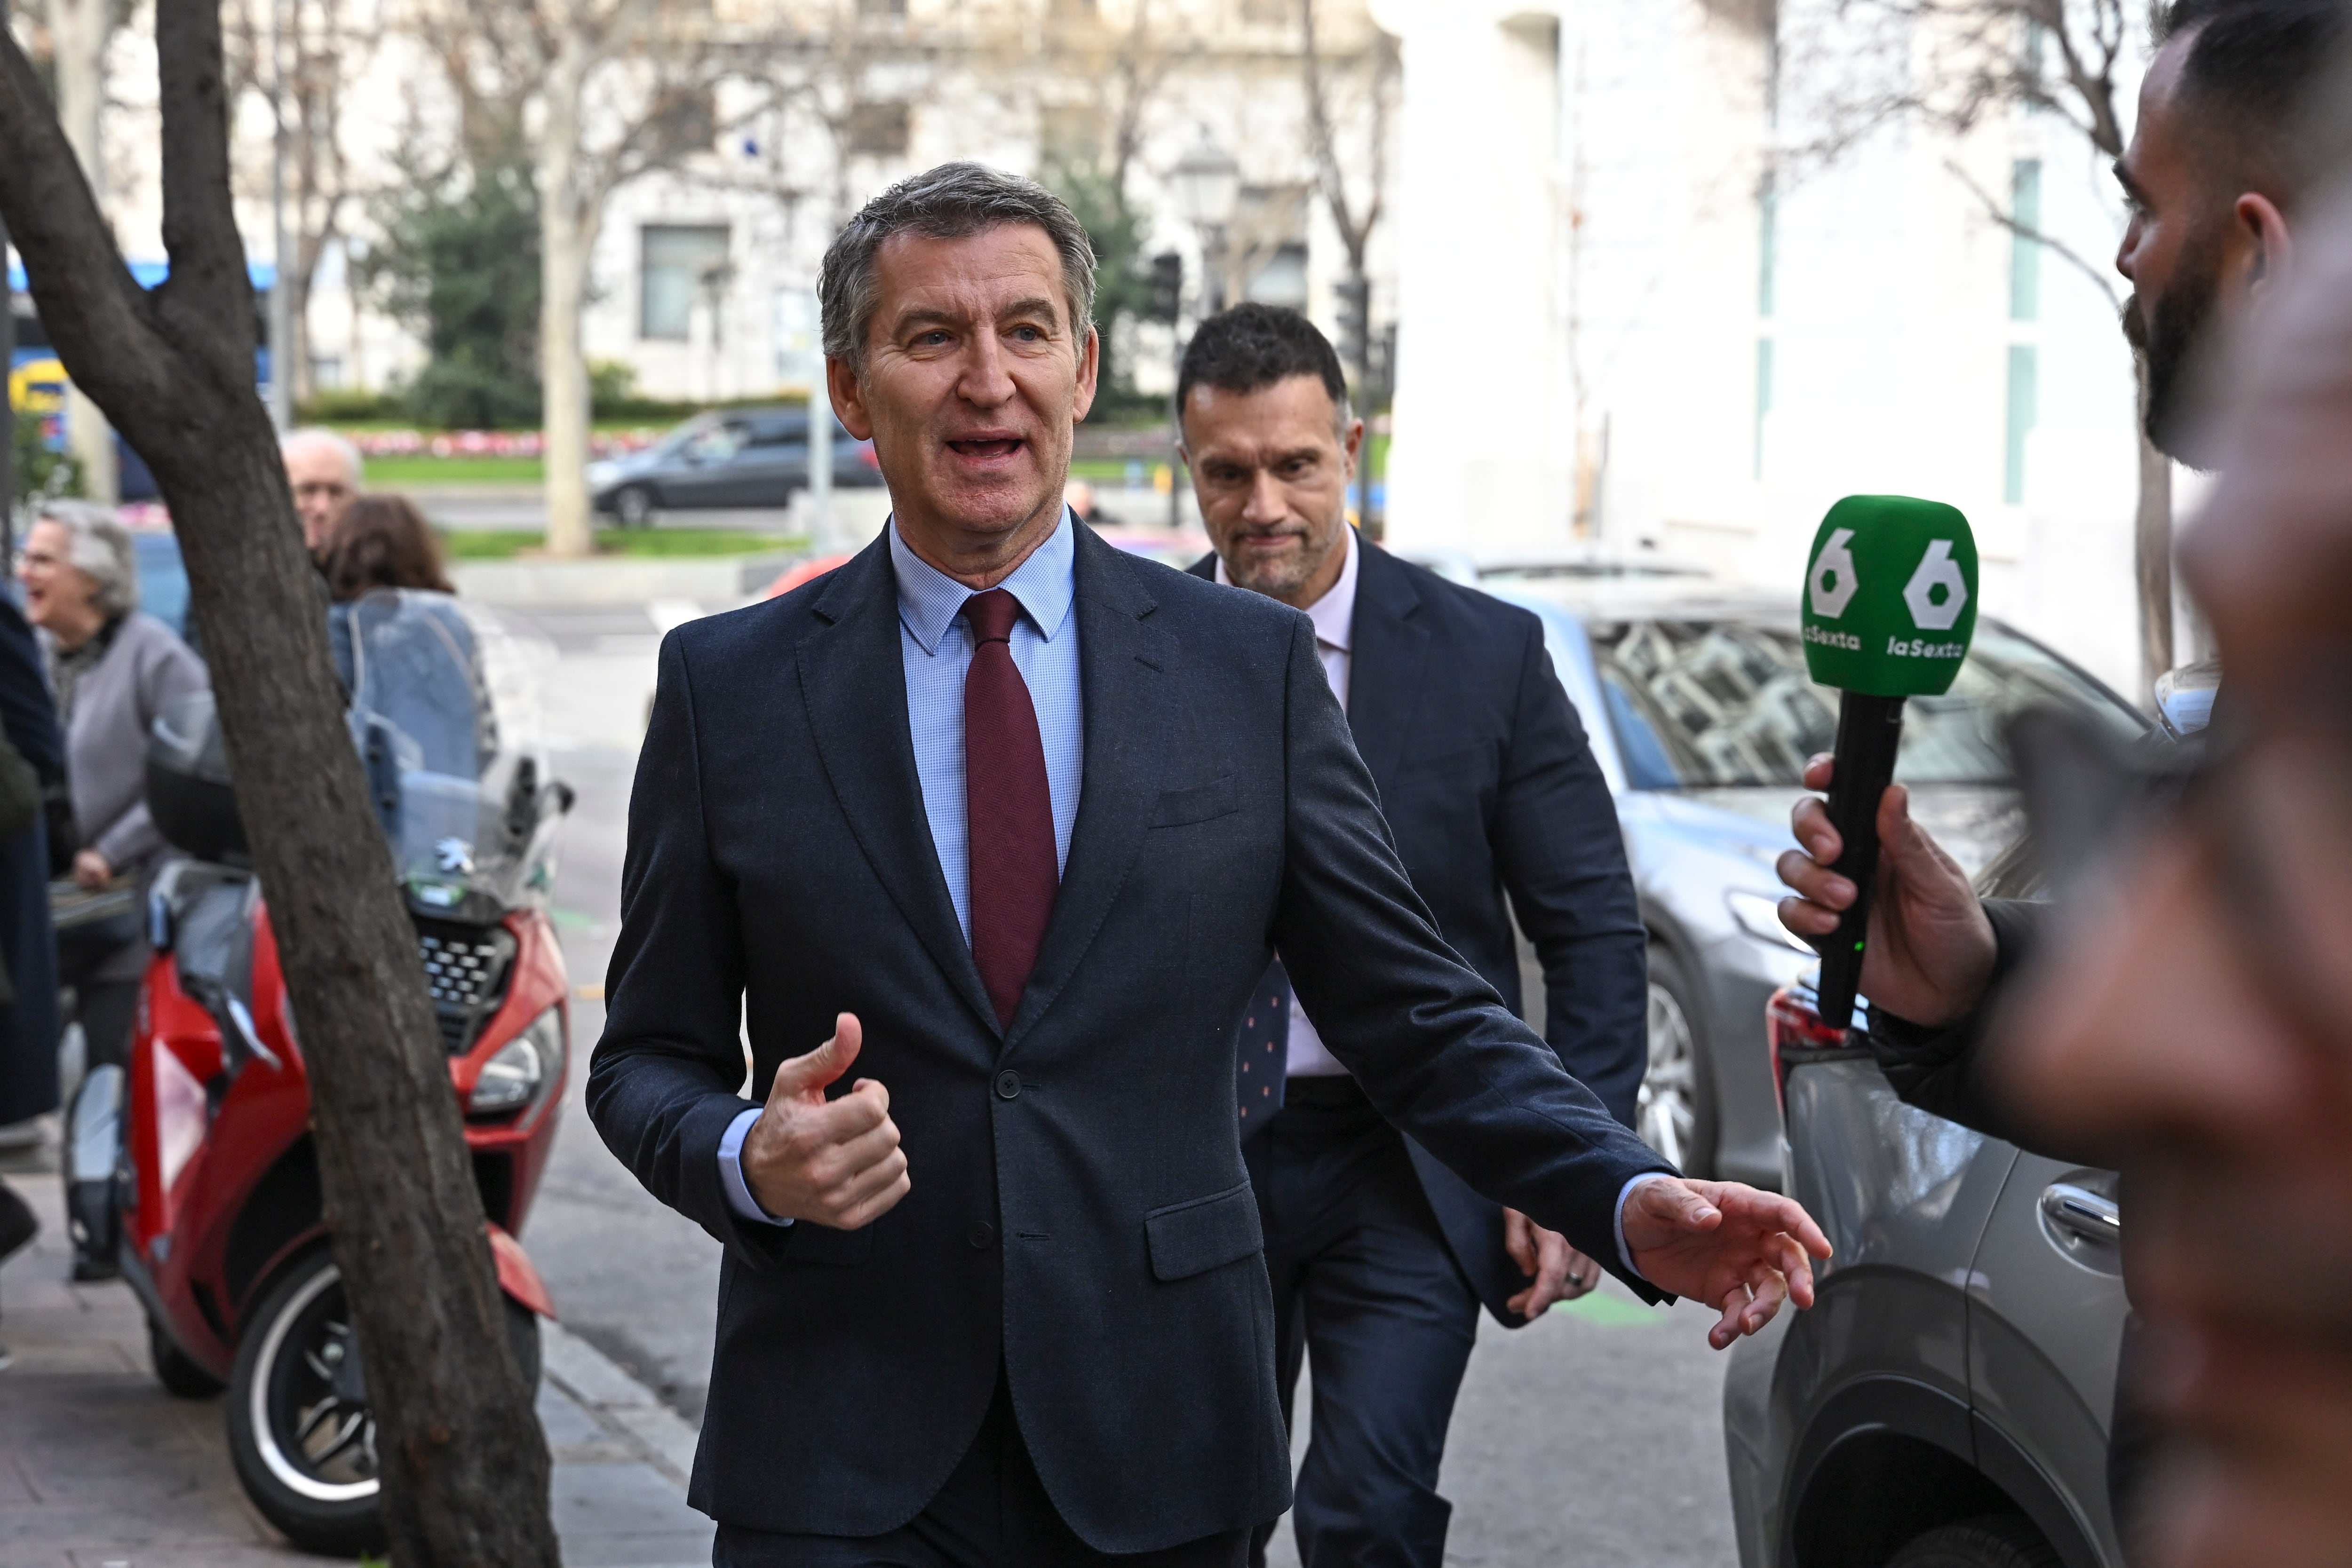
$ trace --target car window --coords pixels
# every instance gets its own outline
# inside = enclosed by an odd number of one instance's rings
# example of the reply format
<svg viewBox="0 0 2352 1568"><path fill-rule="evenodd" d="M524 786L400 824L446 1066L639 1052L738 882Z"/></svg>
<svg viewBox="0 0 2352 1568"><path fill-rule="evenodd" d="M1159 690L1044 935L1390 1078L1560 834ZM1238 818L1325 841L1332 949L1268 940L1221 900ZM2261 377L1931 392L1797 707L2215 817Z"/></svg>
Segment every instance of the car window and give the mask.
<svg viewBox="0 0 2352 1568"><path fill-rule="evenodd" d="M806 423L805 416L768 416L753 421L749 427L749 444L753 447L771 448L799 444L806 440Z"/></svg>
<svg viewBox="0 0 2352 1568"><path fill-rule="evenodd" d="M724 461L733 456L745 444L746 429L742 424L730 423L713 427L695 436L686 445L685 454L690 460L708 463Z"/></svg>
<svg viewBox="0 0 2352 1568"><path fill-rule="evenodd" d="M140 597L139 608L163 622L185 639L189 587L176 538L169 533L138 532L131 534Z"/></svg>
<svg viewBox="0 0 2352 1568"><path fill-rule="evenodd" d="M1630 785L1649 789L1801 786L1804 760L1834 746L1838 693L1810 682L1795 627L1757 621L1657 619L1588 622L1587 629ZM2056 704L2096 714L2124 737L2142 734L2145 722L2105 690L2044 648L2000 627L1980 623L1968 659L1948 694L1909 700L1896 769L1896 778L1917 784L2001 783L2012 777L2001 736L2009 718L2028 706Z"/></svg>

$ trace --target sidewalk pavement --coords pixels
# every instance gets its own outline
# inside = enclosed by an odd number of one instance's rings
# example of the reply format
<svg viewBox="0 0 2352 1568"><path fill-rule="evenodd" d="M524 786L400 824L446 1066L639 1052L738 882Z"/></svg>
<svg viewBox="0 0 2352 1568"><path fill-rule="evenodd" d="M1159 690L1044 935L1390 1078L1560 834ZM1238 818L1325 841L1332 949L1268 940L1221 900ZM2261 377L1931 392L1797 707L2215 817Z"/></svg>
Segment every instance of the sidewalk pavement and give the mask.
<svg viewBox="0 0 2352 1568"><path fill-rule="evenodd" d="M142 1311L125 1285L68 1283L68 1256L58 1176L11 1170L6 1177L42 1217L42 1235L0 1271L0 1340L15 1359L0 1375L0 1563L10 1568L284 1568L312 1561L281 1541L247 1502L229 1464L220 1398L180 1401L166 1394L151 1372ZM600 1352L555 1324L542 1323L544 1373L537 1406L554 1458L551 1507L571 1568L696 1568L709 1562L712 1524L683 1500L695 1436L688 1426Z"/></svg>

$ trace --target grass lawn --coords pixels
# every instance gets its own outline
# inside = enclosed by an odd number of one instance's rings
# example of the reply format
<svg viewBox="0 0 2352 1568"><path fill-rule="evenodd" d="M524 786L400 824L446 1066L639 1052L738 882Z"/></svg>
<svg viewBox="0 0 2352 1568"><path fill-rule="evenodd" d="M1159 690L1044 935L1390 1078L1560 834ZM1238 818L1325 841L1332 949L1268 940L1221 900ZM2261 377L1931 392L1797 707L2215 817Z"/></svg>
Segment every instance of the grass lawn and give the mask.
<svg viewBox="0 0 2352 1568"><path fill-rule="evenodd" d="M422 455L373 457L365 462L366 486L375 490L397 490L410 487L443 486L539 485L544 478L541 458L483 455L442 457Z"/></svg>
<svg viewBox="0 0 2352 1568"><path fill-rule="evenodd" d="M804 536L724 529L598 528L595 544L600 554L648 558L686 558L778 553L807 549L810 542ZM445 531L441 536L446 555L457 561L511 559L542 549L545 535L536 530L464 530Z"/></svg>

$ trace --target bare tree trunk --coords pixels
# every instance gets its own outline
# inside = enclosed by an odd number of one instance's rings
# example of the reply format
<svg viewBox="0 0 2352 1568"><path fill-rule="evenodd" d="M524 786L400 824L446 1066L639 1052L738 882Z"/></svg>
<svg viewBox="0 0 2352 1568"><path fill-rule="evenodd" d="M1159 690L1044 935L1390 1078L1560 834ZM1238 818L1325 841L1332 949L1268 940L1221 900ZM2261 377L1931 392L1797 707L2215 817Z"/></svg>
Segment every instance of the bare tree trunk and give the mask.
<svg viewBox="0 0 2352 1568"><path fill-rule="evenodd" d="M105 56L113 28L113 0L48 0L47 14L52 40L58 119L75 157L92 189L102 196L106 186L100 129L105 92ZM77 380L68 387L66 439L89 497L111 504L120 495L113 434L102 413Z"/></svg>
<svg viewBox="0 0 2352 1568"><path fill-rule="evenodd" d="M559 557L584 557L593 550L593 521L584 472L588 455L590 413L587 376L580 336L593 221L583 210L579 162L583 93L590 64L586 45L574 34L563 37L542 87L545 115L536 152L541 246L541 314L540 336L543 406L543 492L547 512L546 549Z"/></svg>
<svg viewBox="0 0 2352 1568"><path fill-rule="evenodd" d="M254 386L254 299L227 180L227 110L216 0L157 0L163 225L171 277L152 292L132 283L28 61L0 29L0 210L14 233L40 311L68 371L120 424L156 471L183 547L243 817L247 821L309 1070L325 1207L372 1390L392 1557L404 1568L555 1564L560 1558L548 1511L549 1453L513 1359L446 1057L425 990L415 946L329 660L321 586L303 549L275 438Z"/></svg>
<svg viewBox="0 0 2352 1568"><path fill-rule="evenodd" d="M2135 526L2135 563L2137 591L2141 680L2136 699L2147 700L2157 679L2174 666L2172 561L2174 540L2170 460L2151 444L2144 429L2148 383L2145 361L2136 356L2140 418L2135 422L2137 444L2137 492Z"/></svg>

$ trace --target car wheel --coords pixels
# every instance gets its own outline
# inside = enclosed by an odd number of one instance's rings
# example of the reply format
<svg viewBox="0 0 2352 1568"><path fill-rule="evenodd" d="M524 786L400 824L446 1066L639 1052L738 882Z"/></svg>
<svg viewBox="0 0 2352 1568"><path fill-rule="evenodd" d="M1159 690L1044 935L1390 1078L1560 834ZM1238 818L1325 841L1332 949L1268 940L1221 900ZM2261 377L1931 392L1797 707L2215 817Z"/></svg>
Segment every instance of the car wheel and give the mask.
<svg viewBox="0 0 2352 1568"><path fill-rule="evenodd" d="M2027 1520L2016 1515L1991 1515L1935 1528L1909 1541L1889 1562L1888 1568L2060 1568L2062 1560Z"/></svg>
<svg viewBox="0 0 2352 1568"><path fill-rule="evenodd" d="M1648 1065L1638 1096L1637 1131L1645 1143L1687 1175L1703 1177L1712 1175L1716 1138L1716 1113L1712 1085L1700 1046L1695 991L1679 959L1669 949L1654 944L1649 948L1647 1020Z"/></svg>
<svg viewBox="0 0 2352 1568"><path fill-rule="evenodd" d="M614 509L622 527L637 528L651 526L657 499L651 489L642 485L630 485L624 487L614 496Z"/></svg>
<svg viewBox="0 0 2352 1568"><path fill-rule="evenodd" d="M159 1381L170 1395L184 1399L208 1398L220 1394L226 1385L182 1350L159 1323L151 1317L147 1324L152 1364Z"/></svg>

